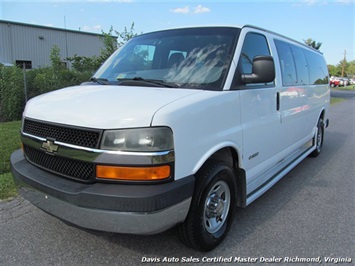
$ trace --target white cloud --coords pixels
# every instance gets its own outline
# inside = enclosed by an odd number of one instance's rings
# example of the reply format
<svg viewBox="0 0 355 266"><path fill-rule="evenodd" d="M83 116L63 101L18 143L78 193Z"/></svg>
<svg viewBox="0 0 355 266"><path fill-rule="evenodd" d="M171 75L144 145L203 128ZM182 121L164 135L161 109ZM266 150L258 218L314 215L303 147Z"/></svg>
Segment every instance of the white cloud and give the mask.
<svg viewBox="0 0 355 266"><path fill-rule="evenodd" d="M92 27L94 28L92 29L96 30L100 30L101 31L102 30L102 26L100 25L96 25Z"/></svg>
<svg viewBox="0 0 355 266"><path fill-rule="evenodd" d="M118 3L132 3L135 1L133 0L87 0L87 2L91 2L104 3L115 3L113 2ZM73 1L71 0L65 0L68 1ZM85 2L84 0L83 2Z"/></svg>
<svg viewBox="0 0 355 266"><path fill-rule="evenodd" d="M201 5L197 5L197 6L190 9L190 7L189 6L181 7L169 10L171 11L169 12L184 14L198 14L210 12L212 11L208 8Z"/></svg>
<svg viewBox="0 0 355 266"><path fill-rule="evenodd" d="M100 32L100 34L102 30L102 26L100 25L88 26L86 25L82 27L81 30L89 32Z"/></svg>
<svg viewBox="0 0 355 266"><path fill-rule="evenodd" d="M189 7L188 6L184 6L186 7L180 8L171 9L170 11L174 13L188 14L190 11Z"/></svg>
<svg viewBox="0 0 355 266"><path fill-rule="evenodd" d="M353 0L337 0L336 2L343 4L349 4L353 3Z"/></svg>
<svg viewBox="0 0 355 266"><path fill-rule="evenodd" d="M208 8L206 7L201 6L203 5L199 5L195 7L193 13L195 14L199 14L208 12L212 11Z"/></svg>
<svg viewBox="0 0 355 266"><path fill-rule="evenodd" d="M328 1L312 0L302 0L300 1L295 1L293 4L293 6L297 7L308 6L323 5L327 5L328 3Z"/></svg>
<svg viewBox="0 0 355 266"><path fill-rule="evenodd" d="M322 6L327 5L333 3L345 4L349 4L353 3L354 0L337 0L333 1L325 0L295 0L291 3L293 3L293 6L297 7L310 6Z"/></svg>

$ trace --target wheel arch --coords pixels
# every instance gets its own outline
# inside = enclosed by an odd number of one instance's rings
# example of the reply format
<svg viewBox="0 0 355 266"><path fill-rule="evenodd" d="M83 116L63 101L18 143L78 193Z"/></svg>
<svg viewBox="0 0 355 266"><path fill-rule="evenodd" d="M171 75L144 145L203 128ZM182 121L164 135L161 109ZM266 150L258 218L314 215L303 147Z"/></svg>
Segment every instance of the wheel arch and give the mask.
<svg viewBox="0 0 355 266"><path fill-rule="evenodd" d="M326 117L326 112L327 112L326 108L323 107L319 112L317 117L314 117L315 121L314 119L314 136L316 136L316 130L319 120L322 119L324 124L324 127L327 127L328 125L326 119L325 121Z"/></svg>
<svg viewBox="0 0 355 266"><path fill-rule="evenodd" d="M318 117L315 125L317 126L318 123L320 119L323 120L323 127L326 128L329 126L329 119L327 119L327 114L328 110L326 108L322 108L320 111L320 113Z"/></svg>
<svg viewBox="0 0 355 266"><path fill-rule="evenodd" d="M242 163L241 156L242 156L240 151L237 147L230 145L227 145L220 147L210 151L207 156L202 159L196 167L195 173L211 160L216 160L226 162L234 171L237 184L237 207L245 207L246 199L246 181L245 172L242 166L241 161Z"/></svg>
<svg viewBox="0 0 355 266"><path fill-rule="evenodd" d="M322 108L322 109L318 118L319 121L320 118L324 120L325 118L325 112L326 112L325 108Z"/></svg>

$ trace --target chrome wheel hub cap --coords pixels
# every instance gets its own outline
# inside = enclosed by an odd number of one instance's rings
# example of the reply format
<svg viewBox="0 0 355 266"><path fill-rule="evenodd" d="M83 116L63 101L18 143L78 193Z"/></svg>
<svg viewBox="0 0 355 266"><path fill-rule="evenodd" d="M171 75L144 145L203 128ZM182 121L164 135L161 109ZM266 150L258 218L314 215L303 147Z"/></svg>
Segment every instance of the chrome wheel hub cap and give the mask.
<svg viewBox="0 0 355 266"><path fill-rule="evenodd" d="M214 233L218 231L224 224L228 214L231 200L229 187L227 183L223 181L218 181L209 192L205 202L204 215L204 225L206 230L210 233Z"/></svg>

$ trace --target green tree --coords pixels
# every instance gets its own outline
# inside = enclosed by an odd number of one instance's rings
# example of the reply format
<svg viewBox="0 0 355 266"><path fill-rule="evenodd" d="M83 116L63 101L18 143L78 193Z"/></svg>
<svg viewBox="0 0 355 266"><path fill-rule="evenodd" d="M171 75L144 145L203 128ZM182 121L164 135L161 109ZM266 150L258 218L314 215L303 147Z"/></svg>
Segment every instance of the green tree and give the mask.
<svg viewBox="0 0 355 266"><path fill-rule="evenodd" d="M355 75L355 60L352 61L348 63L346 71L348 75L354 77Z"/></svg>
<svg viewBox="0 0 355 266"><path fill-rule="evenodd" d="M99 58L100 63L104 62L107 58L117 50L117 42L116 37L112 35L113 29L113 27L111 26L108 33L106 33L103 31L101 32L102 36L99 37L102 42L103 42L104 48L101 48L101 52Z"/></svg>
<svg viewBox="0 0 355 266"><path fill-rule="evenodd" d="M50 53L50 59L51 65L54 71L57 72L61 71L61 70L65 69L64 65L60 57L60 48L58 46L54 45L53 46Z"/></svg>
<svg viewBox="0 0 355 266"><path fill-rule="evenodd" d="M340 70L340 76L342 77L346 77L347 75L347 69L349 65L347 61L344 59L340 61L337 66Z"/></svg>
<svg viewBox="0 0 355 266"><path fill-rule="evenodd" d="M73 69L80 72L94 73L109 56L113 54L116 50L132 38L138 35L134 29L134 22L128 30L126 26L123 32L119 32L113 29L112 25L107 33L103 31L100 37L99 37L103 44L103 48L101 48L100 55L96 56L88 57L75 55L66 59L72 63ZM113 35L115 32L116 36Z"/></svg>
<svg viewBox="0 0 355 266"><path fill-rule="evenodd" d="M88 73L92 74L93 73L97 70L101 63L101 61L98 56L87 57L83 56L79 56L76 54L72 57L67 58L67 60L71 62L72 66L73 69L78 72L83 73Z"/></svg>
<svg viewBox="0 0 355 266"><path fill-rule="evenodd" d="M123 32L120 33L116 31L115 32L119 38L118 41L118 47L120 47L128 41L134 37L138 36L138 33L135 33L134 26L134 22L132 22L131 26L129 30L129 32L126 27L125 27Z"/></svg>
<svg viewBox="0 0 355 266"><path fill-rule="evenodd" d="M334 76L341 77L343 68L344 66L344 76L351 77L355 76L355 60L354 60L350 62L345 62L345 64L344 65L344 60L341 60L336 66L332 65L328 65L328 69L329 73L330 76Z"/></svg>
<svg viewBox="0 0 355 266"><path fill-rule="evenodd" d="M336 66L332 65L328 65L328 71L330 76L339 76L341 73L341 69L340 69Z"/></svg>
<svg viewBox="0 0 355 266"><path fill-rule="evenodd" d="M101 53L99 57L100 63L101 64L120 47L123 45L132 38L138 35L139 34L135 33L134 26L134 21L128 31L126 26L123 32L114 31L112 25L111 26L108 33L103 32L102 30L102 35L100 38L104 45L104 49L101 49ZM113 30L117 37L113 36Z"/></svg>
<svg viewBox="0 0 355 266"><path fill-rule="evenodd" d="M309 46L317 50L319 50L322 44L323 43L317 42L311 38L306 39L308 40L304 40L304 43Z"/></svg>

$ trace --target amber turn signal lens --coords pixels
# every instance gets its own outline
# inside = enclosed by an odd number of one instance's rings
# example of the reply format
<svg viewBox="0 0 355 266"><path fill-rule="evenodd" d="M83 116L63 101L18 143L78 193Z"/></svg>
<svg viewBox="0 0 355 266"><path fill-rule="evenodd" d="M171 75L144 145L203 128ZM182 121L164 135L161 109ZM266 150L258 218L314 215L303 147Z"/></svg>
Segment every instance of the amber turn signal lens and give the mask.
<svg viewBox="0 0 355 266"><path fill-rule="evenodd" d="M112 166L96 165L96 177L104 179L135 181L144 181L161 180L166 179L170 177L170 167L169 165L150 167L130 167Z"/></svg>

